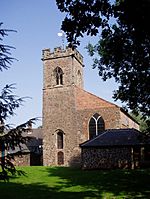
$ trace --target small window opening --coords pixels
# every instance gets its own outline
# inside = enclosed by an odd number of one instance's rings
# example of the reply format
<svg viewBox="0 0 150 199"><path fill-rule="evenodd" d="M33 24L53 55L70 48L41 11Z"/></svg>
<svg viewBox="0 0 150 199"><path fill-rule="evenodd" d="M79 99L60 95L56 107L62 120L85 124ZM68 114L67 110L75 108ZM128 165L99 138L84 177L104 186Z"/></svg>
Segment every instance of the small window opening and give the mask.
<svg viewBox="0 0 150 199"><path fill-rule="evenodd" d="M57 148L59 149L63 149L63 132L60 132L60 130L57 134Z"/></svg>
<svg viewBox="0 0 150 199"><path fill-rule="evenodd" d="M56 86L57 85L63 85L63 72L61 68L59 67L58 66L55 70Z"/></svg>
<svg viewBox="0 0 150 199"><path fill-rule="evenodd" d="M61 151L58 152L58 158L57 156L58 160L58 165L63 165L64 163L64 153Z"/></svg>

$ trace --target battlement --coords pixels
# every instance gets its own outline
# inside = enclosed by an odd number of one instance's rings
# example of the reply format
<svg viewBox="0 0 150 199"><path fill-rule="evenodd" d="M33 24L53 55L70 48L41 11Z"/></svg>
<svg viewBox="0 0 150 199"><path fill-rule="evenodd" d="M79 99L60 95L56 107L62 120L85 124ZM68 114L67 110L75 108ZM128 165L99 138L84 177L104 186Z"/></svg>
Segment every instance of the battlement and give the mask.
<svg viewBox="0 0 150 199"><path fill-rule="evenodd" d="M52 53L50 49L43 49L42 52L42 60L54 59L62 57L74 56L82 65L83 63L83 56L75 49L69 48L71 47L65 47L67 48L63 49L60 47L58 47L54 48L54 50Z"/></svg>

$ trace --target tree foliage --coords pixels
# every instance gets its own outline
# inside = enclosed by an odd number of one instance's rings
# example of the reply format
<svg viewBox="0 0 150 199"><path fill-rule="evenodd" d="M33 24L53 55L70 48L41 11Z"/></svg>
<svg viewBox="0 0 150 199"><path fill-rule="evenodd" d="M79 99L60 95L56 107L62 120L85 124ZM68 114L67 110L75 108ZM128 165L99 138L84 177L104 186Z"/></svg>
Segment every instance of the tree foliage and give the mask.
<svg viewBox="0 0 150 199"><path fill-rule="evenodd" d="M14 59L14 58L11 57L11 53L10 50L13 49L14 49L14 47L1 43L3 42L3 38L6 36L8 36L8 32L17 32L13 30L3 29L2 27L3 23L1 21L0 26L0 43L1 41L0 46L0 71L2 71L4 69L8 69L12 63Z"/></svg>
<svg viewBox="0 0 150 199"><path fill-rule="evenodd" d="M16 173L21 174L21 171L16 170L15 166L14 166L13 162L15 155L21 155L22 144L25 144L28 139L27 137L23 136L24 132L28 131L28 126L32 123L34 123L36 119L31 119L25 123L20 125L16 127L15 128L7 124L6 123L7 119L15 114L15 110L21 105L25 98L21 98L13 94L13 91L15 88L13 84L11 85L6 85L2 90L0 94L0 168L1 166L0 173L0 179L7 180L8 180L8 177L9 173L14 174ZM2 23L0 23L0 70L2 71L9 68L11 63L13 62L14 58L11 57L11 55L10 51L13 47L3 44L3 38L9 34L7 33L13 30L2 29Z"/></svg>
<svg viewBox="0 0 150 199"><path fill-rule="evenodd" d="M150 134L149 135L150 130L150 117L148 117L144 119L143 118L143 117L140 113L136 114L133 112L131 112L130 115L139 123L139 127L140 131L147 134L147 132L149 136Z"/></svg>
<svg viewBox="0 0 150 199"><path fill-rule="evenodd" d="M57 6L61 12L66 12L66 16L62 23L62 30L66 32L68 42L75 47L80 44L79 39L86 34L92 36L98 34L99 38L96 45L88 44L87 47L89 53L93 58L93 68L97 67L100 75L104 81L113 77L118 84L118 88L114 93L114 99L118 100L119 99L127 104L127 107L134 111L139 112L145 117L150 116L150 88L149 84L150 80L150 32L148 24L149 24L150 12L150 0L144 0L139 1L133 0L116 0L112 1L104 0L91 0L87 1L83 0L75 1L77 0L56 0Z"/></svg>

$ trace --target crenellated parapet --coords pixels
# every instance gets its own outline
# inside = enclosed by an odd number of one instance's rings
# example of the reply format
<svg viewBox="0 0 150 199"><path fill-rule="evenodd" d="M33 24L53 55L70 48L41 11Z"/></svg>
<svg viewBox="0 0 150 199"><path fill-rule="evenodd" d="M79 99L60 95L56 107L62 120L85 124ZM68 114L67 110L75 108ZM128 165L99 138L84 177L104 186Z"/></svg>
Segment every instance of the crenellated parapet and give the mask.
<svg viewBox="0 0 150 199"><path fill-rule="evenodd" d="M54 50L52 53L51 51L48 47L48 49L43 49L42 54L42 61L50 59L56 59L60 57L66 57L71 56L75 57L83 66L83 56L75 49L73 49L69 47L67 47L64 49L60 47L58 47L54 48Z"/></svg>

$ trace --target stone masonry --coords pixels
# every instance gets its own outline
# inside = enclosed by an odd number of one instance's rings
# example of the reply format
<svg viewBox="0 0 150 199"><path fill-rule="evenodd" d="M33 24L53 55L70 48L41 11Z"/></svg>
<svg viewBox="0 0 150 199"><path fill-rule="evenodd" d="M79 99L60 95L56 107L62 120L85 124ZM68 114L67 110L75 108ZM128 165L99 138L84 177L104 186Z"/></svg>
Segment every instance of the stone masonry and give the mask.
<svg viewBox="0 0 150 199"><path fill-rule="evenodd" d="M44 165L57 165L58 163L57 158L58 160L58 152L62 151L64 155L64 165L70 165L73 161L72 157L79 156L79 151L77 135L78 130L77 129L77 118L75 106L75 93L74 89L75 85L76 85L82 88L83 86L83 79L81 78L83 75L83 70L82 68L83 64L82 57L78 51L68 48L64 50L60 48L56 48L52 54L48 49L43 51L44 73L43 103L43 130L44 134L43 147L43 152L44 160L43 158ZM63 85L56 85L56 81L54 71L56 67L61 67L63 74ZM63 149L57 149L57 131L61 130L64 134L63 135L64 145Z"/></svg>
<svg viewBox="0 0 150 199"><path fill-rule="evenodd" d="M105 169L124 168L131 168L132 166L131 148L127 147L114 147L110 148L84 148L82 152L82 160L83 160L82 164L82 168L85 169Z"/></svg>
<svg viewBox="0 0 150 199"><path fill-rule="evenodd" d="M58 158L60 151L63 155L63 165L68 166L70 165L79 166L81 161L80 157L81 153L79 145L89 139L89 121L92 116L96 113L100 114L103 118L105 122L105 129L112 128L124 128L133 127L138 128L138 126L121 108L116 105L98 97L84 90L83 89L83 58L81 54L75 49L74 50L70 48L63 49L59 48L55 48L53 52L48 49L43 50L42 60L43 62L43 128L43 165L58 165ZM56 79L57 77L55 73L57 67L61 68L62 73L61 74L63 78L63 83L59 84L56 83ZM64 147L60 148L57 146L58 132L63 132L63 146Z"/></svg>

